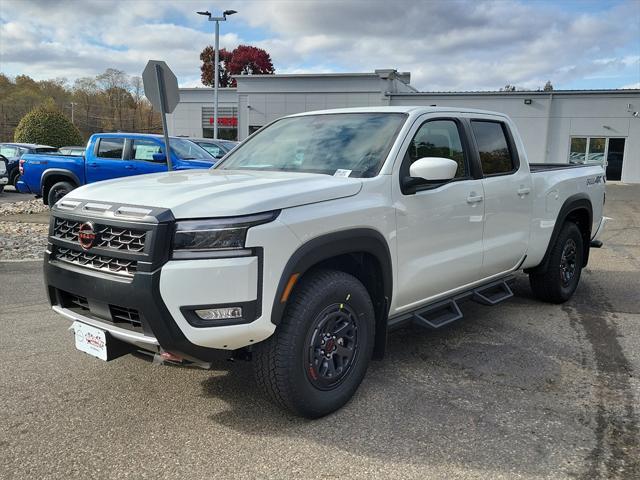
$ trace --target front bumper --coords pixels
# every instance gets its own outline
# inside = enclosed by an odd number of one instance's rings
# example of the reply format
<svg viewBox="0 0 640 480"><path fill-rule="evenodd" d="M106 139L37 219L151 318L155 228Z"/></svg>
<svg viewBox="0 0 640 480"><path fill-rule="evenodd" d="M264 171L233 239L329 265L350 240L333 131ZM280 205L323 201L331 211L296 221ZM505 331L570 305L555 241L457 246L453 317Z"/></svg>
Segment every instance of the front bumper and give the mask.
<svg viewBox="0 0 640 480"><path fill-rule="evenodd" d="M222 352L196 345L188 340L173 319L159 293L160 270L150 273L138 272L131 281L113 278L113 275L90 271L86 268L60 264L47 258L44 265L44 273L50 302L54 310L69 319L81 321L105 330L118 339L142 349L158 353L162 349L187 359L209 362L220 358ZM138 312L141 329L134 329L125 323L120 326L109 319L114 308L125 309ZM86 300L86 306L82 307L74 300L78 298Z"/></svg>
<svg viewBox="0 0 640 480"><path fill-rule="evenodd" d="M105 205L70 201L66 211L58 205L53 208L48 249L44 263L44 274L50 303L55 311L69 319L84 322L107 331L117 339L152 352L166 351L186 359L209 362L224 356L228 358L230 351L254 344L270 336L276 328L268 317L263 315L262 248L254 247L244 251L248 256L199 260L169 260L170 243L174 232L173 219L169 211L151 212L144 223L123 221L116 212L117 206L111 207L95 218L89 212L98 208L104 209ZM242 306L243 318L230 321L213 321L203 326L203 322L193 320L195 309ZM89 250L82 250L78 242L79 224L91 220L96 231L104 231ZM124 248L111 238L120 228L129 231L122 239L129 241L127 235L137 232L143 234L134 252Z"/></svg>

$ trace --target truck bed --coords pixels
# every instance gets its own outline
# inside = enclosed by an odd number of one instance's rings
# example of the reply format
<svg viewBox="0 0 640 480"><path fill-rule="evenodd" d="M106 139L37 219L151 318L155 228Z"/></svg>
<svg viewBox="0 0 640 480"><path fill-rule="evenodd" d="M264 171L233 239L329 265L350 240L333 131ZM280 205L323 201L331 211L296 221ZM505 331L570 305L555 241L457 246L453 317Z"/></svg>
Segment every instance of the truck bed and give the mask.
<svg viewBox="0 0 640 480"><path fill-rule="evenodd" d="M531 173L536 173L544 171L558 170L563 169L582 168L586 167L593 166L593 164L581 164L559 163L530 163L529 165Z"/></svg>

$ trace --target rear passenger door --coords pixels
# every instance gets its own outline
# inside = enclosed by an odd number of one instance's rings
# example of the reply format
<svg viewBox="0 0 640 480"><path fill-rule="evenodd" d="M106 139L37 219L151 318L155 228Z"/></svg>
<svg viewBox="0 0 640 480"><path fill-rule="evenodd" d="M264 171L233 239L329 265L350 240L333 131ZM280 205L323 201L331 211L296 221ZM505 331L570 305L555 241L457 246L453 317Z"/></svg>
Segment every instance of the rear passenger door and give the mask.
<svg viewBox="0 0 640 480"><path fill-rule="evenodd" d="M482 277L487 277L513 269L523 261L529 243L532 193L531 175L525 161L520 161L515 139L507 123L495 117L475 118L470 119L472 134L483 176L482 180L485 198L485 217L483 239L483 248Z"/></svg>
<svg viewBox="0 0 640 480"><path fill-rule="evenodd" d="M124 164L123 157L125 142L125 137L103 137L98 139L91 157L86 159L86 173L87 183L91 183L104 180L125 176L127 171Z"/></svg>

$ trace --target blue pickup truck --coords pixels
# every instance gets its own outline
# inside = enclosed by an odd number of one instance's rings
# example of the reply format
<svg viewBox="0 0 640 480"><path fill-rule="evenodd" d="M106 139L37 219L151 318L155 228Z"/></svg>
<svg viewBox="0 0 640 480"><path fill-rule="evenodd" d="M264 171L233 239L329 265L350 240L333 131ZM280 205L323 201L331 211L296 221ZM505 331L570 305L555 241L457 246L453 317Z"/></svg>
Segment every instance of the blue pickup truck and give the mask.
<svg viewBox="0 0 640 480"><path fill-rule="evenodd" d="M128 176L167 171L163 137L159 135L123 133L102 133L91 135L84 156L72 156L57 154L24 154L20 161L20 179L17 183L17 187L20 192L34 194L43 198L43 202L51 206L58 200L78 186L99 181ZM170 138L172 166L174 170L197 169L209 168L218 161L211 154L193 142L184 138Z"/></svg>

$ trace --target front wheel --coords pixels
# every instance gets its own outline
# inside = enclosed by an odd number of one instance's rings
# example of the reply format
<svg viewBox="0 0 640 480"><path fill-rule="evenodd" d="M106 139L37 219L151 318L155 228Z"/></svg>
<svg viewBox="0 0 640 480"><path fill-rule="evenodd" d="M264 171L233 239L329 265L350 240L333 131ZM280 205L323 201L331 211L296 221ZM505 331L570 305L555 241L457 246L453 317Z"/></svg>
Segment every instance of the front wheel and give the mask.
<svg viewBox="0 0 640 480"><path fill-rule="evenodd" d="M318 270L303 277L290 300L281 323L270 338L256 346L254 357L254 370L257 383L275 403L307 418L316 418L329 414L346 404L355 392L364 377L373 352L375 319L373 304L366 289L358 279L344 272L331 270Z"/></svg>
<svg viewBox="0 0 640 480"><path fill-rule="evenodd" d="M54 204L75 188L70 182L61 181L54 184L49 190L47 198L49 208L53 208Z"/></svg>
<svg viewBox="0 0 640 480"><path fill-rule="evenodd" d="M563 303L570 299L577 287L580 279L584 256L583 237L577 225L572 222L567 222L563 226L550 252L547 270L542 273L529 273L530 284L535 296L541 300L552 303Z"/></svg>

